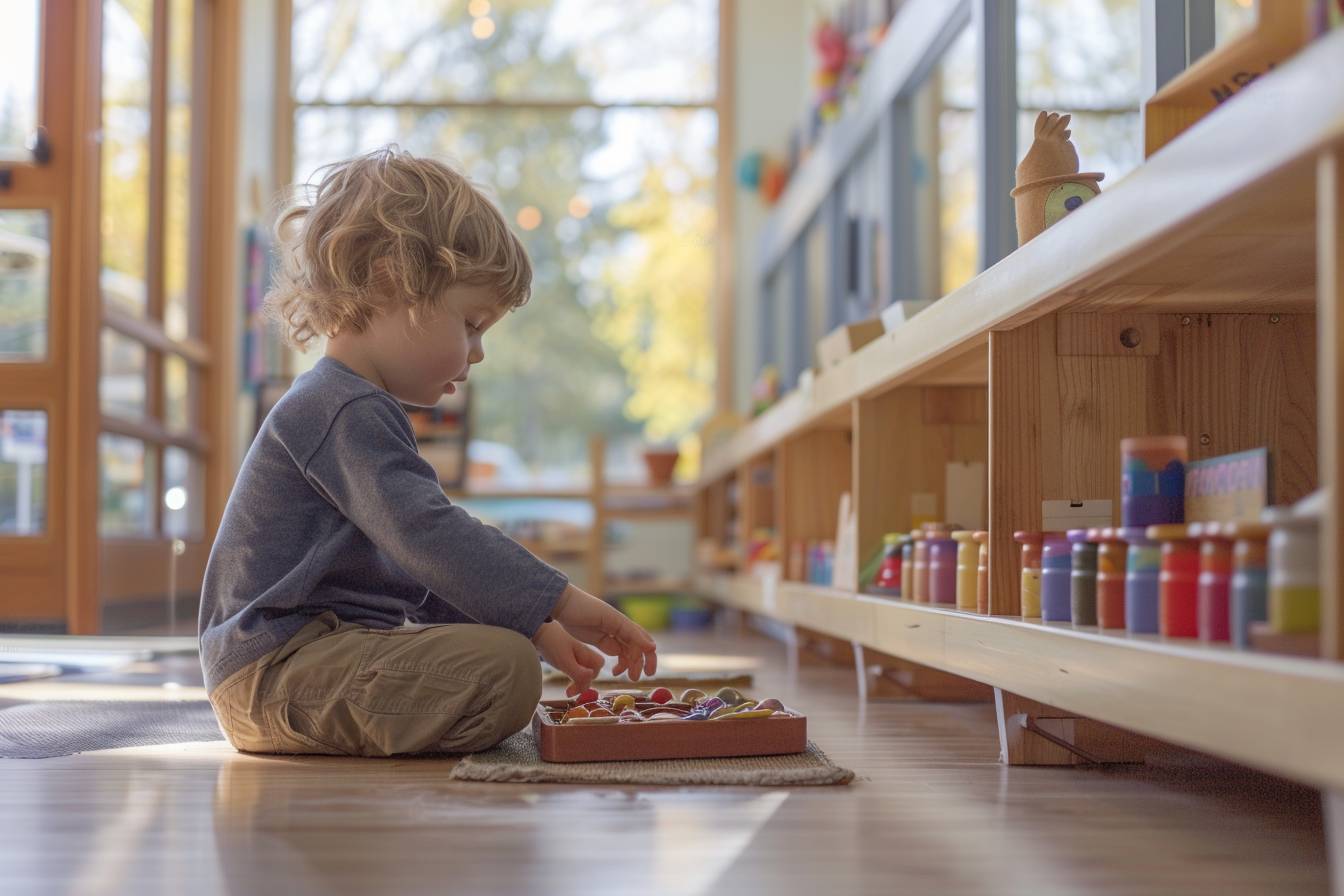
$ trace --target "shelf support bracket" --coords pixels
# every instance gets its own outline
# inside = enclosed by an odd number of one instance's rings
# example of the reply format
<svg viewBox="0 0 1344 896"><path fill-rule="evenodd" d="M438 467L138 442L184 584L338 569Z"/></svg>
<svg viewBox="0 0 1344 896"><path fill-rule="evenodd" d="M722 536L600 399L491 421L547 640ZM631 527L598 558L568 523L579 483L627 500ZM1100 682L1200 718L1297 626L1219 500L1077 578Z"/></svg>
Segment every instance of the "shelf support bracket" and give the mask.
<svg viewBox="0 0 1344 896"><path fill-rule="evenodd" d="M996 717L1000 746L1000 761L1008 765L1059 765L1143 763L1150 742L1141 736L1022 697L994 687Z"/></svg>

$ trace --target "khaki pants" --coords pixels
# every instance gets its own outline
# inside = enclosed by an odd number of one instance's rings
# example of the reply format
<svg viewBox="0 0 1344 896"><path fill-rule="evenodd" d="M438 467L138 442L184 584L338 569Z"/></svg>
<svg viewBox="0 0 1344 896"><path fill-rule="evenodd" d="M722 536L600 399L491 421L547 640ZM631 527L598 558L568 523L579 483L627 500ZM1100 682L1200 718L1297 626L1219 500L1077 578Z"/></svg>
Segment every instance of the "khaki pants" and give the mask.
<svg viewBox="0 0 1344 896"><path fill-rule="evenodd" d="M425 625L379 630L341 621L330 611L314 619L279 649L231 675L210 697L225 735L236 749L247 752L382 756L426 752L471 752L489 748L528 724L541 693L540 665L533 645L517 632L485 625Z"/></svg>

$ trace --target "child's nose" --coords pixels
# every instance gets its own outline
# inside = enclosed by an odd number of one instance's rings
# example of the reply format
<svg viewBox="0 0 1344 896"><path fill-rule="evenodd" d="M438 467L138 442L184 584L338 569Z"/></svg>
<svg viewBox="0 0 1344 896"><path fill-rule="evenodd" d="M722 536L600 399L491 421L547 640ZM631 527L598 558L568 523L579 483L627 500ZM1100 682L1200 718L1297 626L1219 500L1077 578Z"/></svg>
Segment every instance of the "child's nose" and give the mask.
<svg viewBox="0 0 1344 896"><path fill-rule="evenodd" d="M485 356L484 350L482 341L474 340L472 343L468 358L469 364L477 364L483 361Z"/></svg>

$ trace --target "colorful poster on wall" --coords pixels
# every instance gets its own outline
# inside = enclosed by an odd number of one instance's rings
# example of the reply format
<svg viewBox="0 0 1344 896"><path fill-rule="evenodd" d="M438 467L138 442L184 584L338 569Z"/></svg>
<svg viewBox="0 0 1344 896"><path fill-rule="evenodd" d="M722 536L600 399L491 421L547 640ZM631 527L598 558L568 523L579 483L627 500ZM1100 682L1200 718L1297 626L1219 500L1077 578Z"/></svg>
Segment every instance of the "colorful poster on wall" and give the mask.
<svg viewBox="0 0 1344 896"><path fill-rule="evenodd" d="M1187 522L1212 522L1255 521L1269 502L1269 458L1267 449L1260 448L1233 454L1189 462L1186 468L1185 491L1185 514Z"/></svg>

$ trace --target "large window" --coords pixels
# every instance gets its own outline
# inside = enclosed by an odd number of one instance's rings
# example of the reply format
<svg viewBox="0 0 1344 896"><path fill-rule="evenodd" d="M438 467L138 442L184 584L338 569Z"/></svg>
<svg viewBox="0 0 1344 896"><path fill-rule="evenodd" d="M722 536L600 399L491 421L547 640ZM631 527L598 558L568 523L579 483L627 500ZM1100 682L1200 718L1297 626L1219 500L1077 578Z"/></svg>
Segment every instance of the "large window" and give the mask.
<svg viewBox="0 0 1344 896"><path fill-rule="evenodd" d="M515 450L540 484L580 478L586 473L588 434L603 431L613 443L681 439L712 405L713 362L709 317L713 265L717 11L715 0L473 0L467 3L445 0L292 0L293 177L305 183L321 165L389 143L455 163L492 192L528 248L535 267L532 303L501 323L487 338L487 361L473 376L473 432L478 439Z"/></svg>

